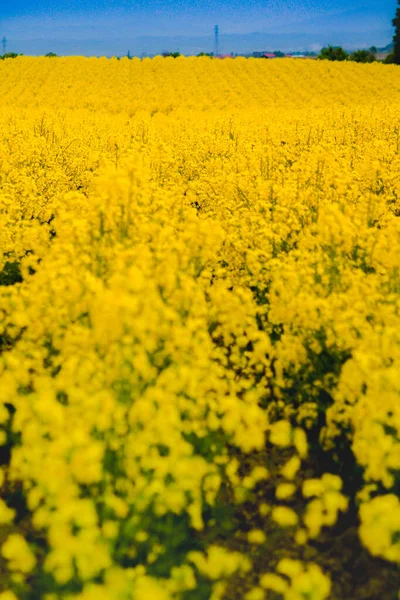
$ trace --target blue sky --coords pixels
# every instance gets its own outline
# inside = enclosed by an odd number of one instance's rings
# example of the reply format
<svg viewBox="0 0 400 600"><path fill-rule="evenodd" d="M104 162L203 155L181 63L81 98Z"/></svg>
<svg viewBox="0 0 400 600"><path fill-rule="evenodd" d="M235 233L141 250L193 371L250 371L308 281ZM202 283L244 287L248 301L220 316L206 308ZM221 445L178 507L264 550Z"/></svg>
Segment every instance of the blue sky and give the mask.
<svg viewBox="0 0 400 600"><path fill-rule="evenodd" d="M287 50L316 49L329 43L343 45L348 48L386 45L392 38L391 20L396 10L397 0L228 0L151 0L0 0L0 36L8 39L8 50L30 54L39 54L51 51L63 54L106 55L124 55L129 48L132 54L157 53L167 50L179 50L185 53L213 50L213 25L219 24L221 52L282 49Z"/></svg>

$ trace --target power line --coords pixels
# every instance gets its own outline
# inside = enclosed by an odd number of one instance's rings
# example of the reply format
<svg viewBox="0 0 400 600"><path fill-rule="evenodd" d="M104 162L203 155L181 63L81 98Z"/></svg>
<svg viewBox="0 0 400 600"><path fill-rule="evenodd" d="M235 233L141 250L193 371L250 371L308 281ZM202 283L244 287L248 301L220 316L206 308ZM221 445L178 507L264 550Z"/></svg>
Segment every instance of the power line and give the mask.
<svg viewBox="0 0 400 600"><path fill-rule="evenodd" d="M4 55L6 54L7 42L7 38L5 36L2 38L3 54Z"/></svg>

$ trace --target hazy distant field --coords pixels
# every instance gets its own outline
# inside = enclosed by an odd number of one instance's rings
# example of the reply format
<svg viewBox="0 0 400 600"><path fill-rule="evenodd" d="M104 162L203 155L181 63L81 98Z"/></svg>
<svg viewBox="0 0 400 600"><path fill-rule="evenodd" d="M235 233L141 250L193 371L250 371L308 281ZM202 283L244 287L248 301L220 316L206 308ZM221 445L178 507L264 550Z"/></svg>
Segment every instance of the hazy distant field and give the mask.
<svg viewBox="0 0 400 600"><path fill-rule="evenodd" d="M394 600L400 587L400 207L400 83L398 67L290 60L134 59L20 59L0 61L0 549L0 600L209 600L278 600L371 599Z"/></svg>

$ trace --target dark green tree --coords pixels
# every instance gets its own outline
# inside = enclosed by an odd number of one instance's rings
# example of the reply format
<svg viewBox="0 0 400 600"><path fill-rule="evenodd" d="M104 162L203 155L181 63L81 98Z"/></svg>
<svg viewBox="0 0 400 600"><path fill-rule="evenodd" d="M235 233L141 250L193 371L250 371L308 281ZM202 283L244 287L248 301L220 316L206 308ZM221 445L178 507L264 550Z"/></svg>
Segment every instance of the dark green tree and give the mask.
<svg viewBox="0 0 400 600"><path fill-rule="evenodd" d="M351 54L349 58L353 61L355 62L364 63L370 63L375 61L376 60L375 55L370 51L366 50L362 49L364 50L358 50Z"/></svg>
<svg viewBox="0 0 400 600"><path fill-rule="evenodd" d="M394 55L395 54L391 53L386 56L386 57L383 61L384 64L393 64L394 62Z"/></svg>
<svg viewBox="0 0 400 600"><path fill-rule="evenodd" d="M398 5L395 17L392 21L392 23L395 28L395 32L393 38L394 46L393 53L393 63L400 65L400 0L398 0Z"/></svg>
<svg viewBox="0 0 400 600"><path fill-rule="evenodd" d="M328 47L322 48L318 58L322 60L338 61L342 61L347 60L348 56L347 52L341 47L334 47L330 45Z"/></svg>
<svg viewBox="0 0 400 600"><path fill-rule="evenodd" d="M2 55L0 55L0 59L2 60L11 58L15 58L21 55L11 52L11 53L7 53Z"/></svg>
<svg viewBox="0 0 400 600"><path fill-rule="evenodd" d="M175 51L177 52L165 52L161 55L165 58L170 57L174 58L177 58L181 56L179 51Z"/></svg>

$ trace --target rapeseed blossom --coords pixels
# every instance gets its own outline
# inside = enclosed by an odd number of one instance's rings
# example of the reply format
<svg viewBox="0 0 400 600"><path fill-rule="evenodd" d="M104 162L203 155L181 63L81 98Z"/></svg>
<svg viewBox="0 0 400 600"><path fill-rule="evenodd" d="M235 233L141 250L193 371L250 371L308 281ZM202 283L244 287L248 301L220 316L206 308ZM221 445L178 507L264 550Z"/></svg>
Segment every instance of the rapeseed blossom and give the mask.
<svg viewBox="0 0 400 600"><path fill-rule="evenodd" d="M225 599L240 581L246 600L261 600L272 591L287 599L328 599L332 580L319 565L292 558L295 546L301 554L309 539L332 527L349 506L345 477L355 475L360 541L373 556L399 564L400 380L400 195L400 91L396 66L343 64L308 61L214 60L207 58L151 59L18 58L0 63L0 432L1 453L0 549L7 581L0 600L108 598L174 600L181 598ZM272 547L278 530L292 550L264 573L252 573L260 556ZM336 463L336 473L310 473L317 446ZM242 524L250 505L254 519Z"/></svg>

